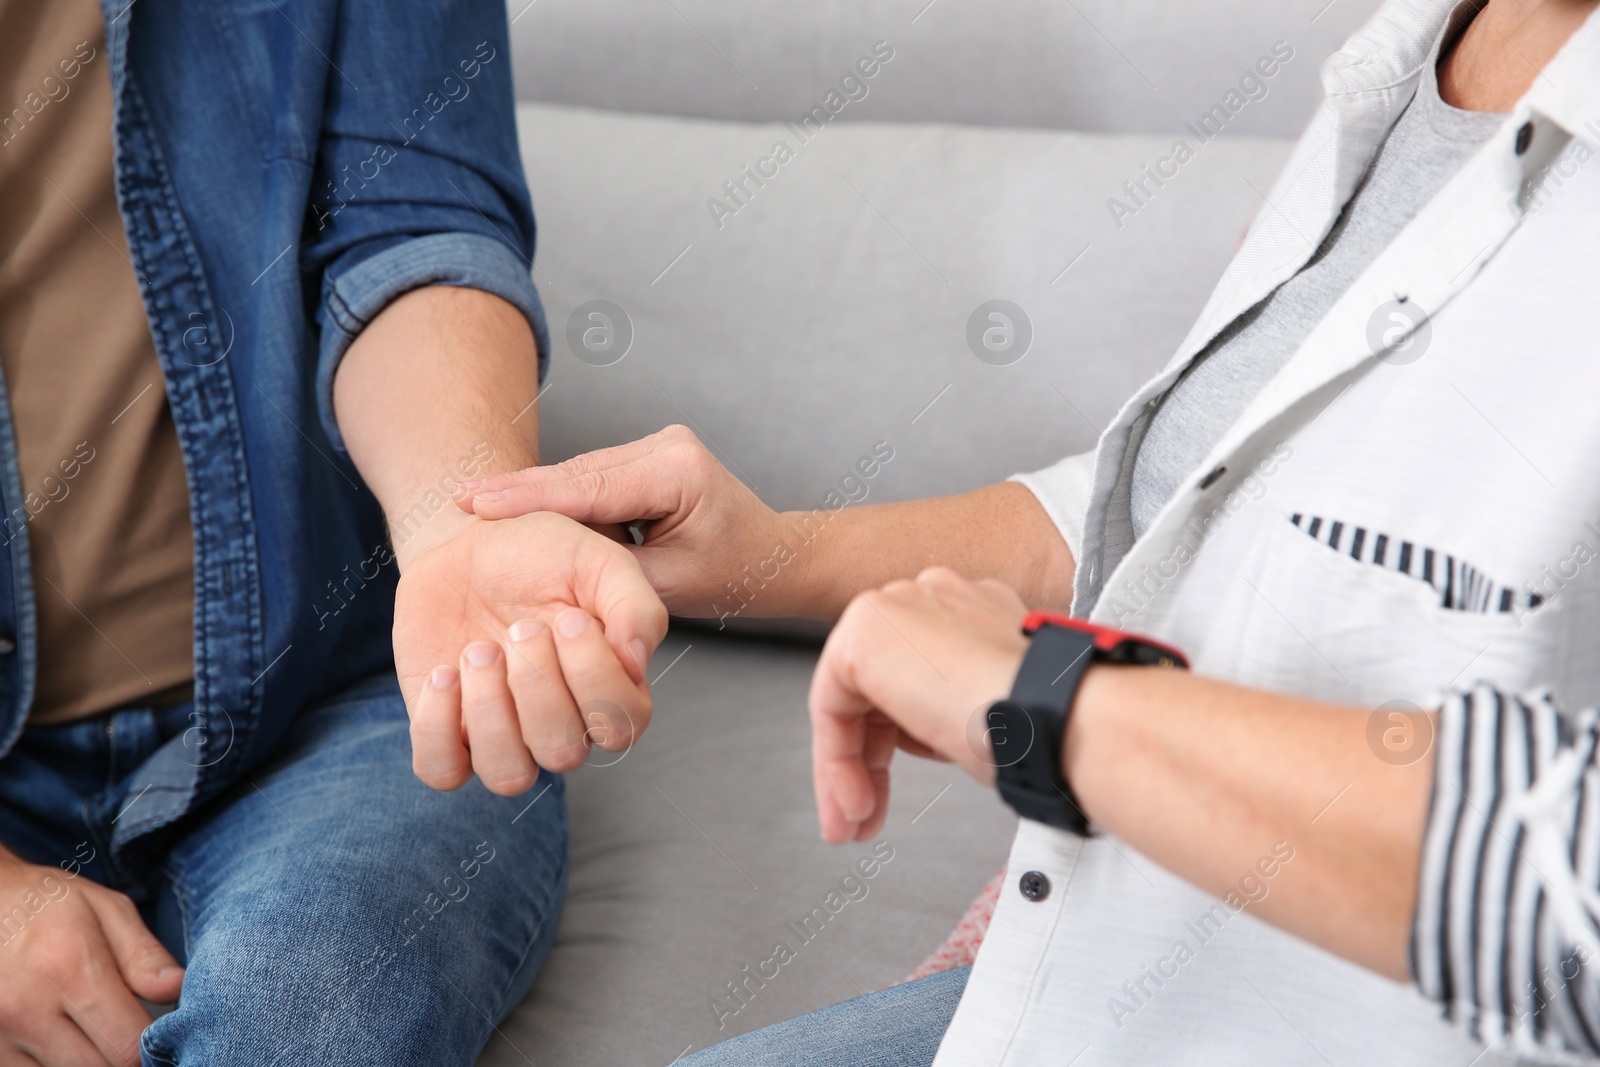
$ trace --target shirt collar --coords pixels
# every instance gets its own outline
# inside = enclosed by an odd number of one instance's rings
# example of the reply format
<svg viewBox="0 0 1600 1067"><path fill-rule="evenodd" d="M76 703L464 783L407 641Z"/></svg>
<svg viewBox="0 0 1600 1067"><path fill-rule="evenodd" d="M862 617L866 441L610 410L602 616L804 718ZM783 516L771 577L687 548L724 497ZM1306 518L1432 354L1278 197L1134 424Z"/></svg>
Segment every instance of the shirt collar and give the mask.
<svg viewBox="0 0 1600 1067"><path fill-rule="evenodd" d="M1322 67L1322 83L1329 98L1402 88L1421 72L1453 11L1457 10L1460 0L1391 0ZM1590 15L1535 80L1512 114L1535 112L1552 120L1571 134L1600 142L1600 10ZM1397 99L1410 99L1403 92Z"/></svg>
<svg viewBox="0 0 1600 1067"><path fill-rule="evenodd" d="M1330 98L1406 87L1418 74L1459 0L1389 0L1372 19L1323 64L1321 75L1323 87Z"/></svg>

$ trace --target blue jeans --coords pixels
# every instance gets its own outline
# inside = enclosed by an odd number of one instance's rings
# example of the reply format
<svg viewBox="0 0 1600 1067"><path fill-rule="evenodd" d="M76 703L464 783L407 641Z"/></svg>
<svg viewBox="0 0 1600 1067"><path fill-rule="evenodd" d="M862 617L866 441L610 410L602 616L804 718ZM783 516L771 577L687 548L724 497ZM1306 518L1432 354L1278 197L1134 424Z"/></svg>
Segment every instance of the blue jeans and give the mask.
<svg viewBox="0 0 1600 1067"><path fill-rule="evenodd" d="M77 723L29 728L0 765L0 842L31 862L75 870L134 897L152 930L188 968L178 1006L146 1029L142 1044L144 1065L472 1065L500 1021L526 993L551 944L567 879L567 844L563 782L545 773L523 798L496 798L475 780L454 794L431 791L412 776L406 712L392 676L370 681L302 712L271 759L218 799L189 814L156 849L113 855L107 845L114 821L144 799L125 788L131 771L167 740L192 728L191 707L127 710Z"/></svg>
<svg viewBox="0 0 1600 1067"><path fill-rule="evenodd" d="M916 1067L930 1066L964 989L970 968L960 968L885 989L785 1022L746 1034L680 1060L676 1067Z"/></svg>

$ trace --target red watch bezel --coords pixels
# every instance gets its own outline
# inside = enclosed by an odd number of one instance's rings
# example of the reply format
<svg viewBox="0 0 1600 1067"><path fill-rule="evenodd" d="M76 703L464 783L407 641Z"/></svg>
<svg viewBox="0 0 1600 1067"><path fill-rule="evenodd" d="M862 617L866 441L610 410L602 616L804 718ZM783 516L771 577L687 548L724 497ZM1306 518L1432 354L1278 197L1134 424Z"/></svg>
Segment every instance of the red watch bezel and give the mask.
<svg viewBox="0 0 1600 1067"><path fill-rule="evenodd" d="M1189 664L1185 655L1174 647L1145 636L1095 624L1079 619L1049 611L1032 611L1025 618L1022 625L1023 633L1031 637L1042 626L1051 625L1075 630L1092 635L1095 649L1107 655L1114 655L1119 647L1126 642L1132 642L1155 650L1161 654L1173 658L1176 666L1187 668Z"/></svg>

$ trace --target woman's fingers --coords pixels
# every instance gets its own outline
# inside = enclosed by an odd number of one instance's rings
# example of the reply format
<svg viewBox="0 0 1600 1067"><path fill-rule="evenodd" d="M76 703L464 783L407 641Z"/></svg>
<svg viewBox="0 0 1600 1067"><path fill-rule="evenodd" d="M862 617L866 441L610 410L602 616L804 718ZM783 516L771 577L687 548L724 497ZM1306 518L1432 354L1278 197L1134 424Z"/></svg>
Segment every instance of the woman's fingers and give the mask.
<svg viewBox="0 0 1600 1067"><path fill-rule="evenodd" d="M521 470L501 473L478 479L465 480L457 483L453 497L458 506L469 513L473 511L473 499L476 493L505 491L517 486L567 478L591 471L604 470L633 461L649 453L656 438L652 435L624 444L580 455L561 463L525 468Z"/></svg>
<svg viewBox="0 0 1600 1067"><path fill-rule="evenodd" d="M500 519L537 511L552 511L589 524L625 523L642 519L659 519L682 509L686 488L698 488L716 465L692 431L682 426L670 426L659 432L623 445L584 454L555 465L530 468L462 484L456 496L458 505L485 518Z"/></svg>
<svg viewBox="0 0 1600 1067"><path fill-rule="evenodd" d="M440 665L431 671L415 704L410 729L413 751L414 772L421 781L435 789L454 790L470 779L472 772L471 759L462 741L460 672L453 666Z"/></svg>
<svg viewBox="0 0 1600 1067"><path fill-rule="evenodd" d="M653 434L620 445L607 447L578 455L559 463L493 475L474 483L465 483L480 489L496 490L549 477L567 477L619 467L636 461L650 454L659 442L660 434Z"/></svg>
<svg viewBox="0 0 1600 1067"><path fill-rule="evenodd" d="M915 757L932 761L948 763L952 761L947 757L901 730L897 739L897 744L900 749Z"/></svg>
<svg viewBox="0 0 1600 1067"><path fill-rule="evenodd" d="M539 770L524 743L516 705L508 688L506 659L499 645L489 641L476 641L466 646L461 657L461 706L470 748L472 768L490 791L503 796L516 796L531 788Z"/></svg>
<svg viewBox="0 0 1600 1067"><path fill-rule="evenodd" d="M873 813L858 826L855 836L856 841L868 840L880 832L885 823L888 813L890 766L901 731L896 724L881 713L874 711L867 716L864 752L864 764L868 780L873 791L874 803Z"/></svg>
<svg viewBox="0 0 1600 1067"><path fill-rule="evenodd" d="M586 524L612 524L659 519L676 511L682 498L680 479L655 455L619 467L573 473L556 468L537 469L520 481L500 488L481 486L472 491L470 505L475 514L488 519L502 519L542 511L554 512Z"/></svg>
<svg viewBox="0 0 1600 1067"><path fill-rule="evenodd" d="M823 839L836 844L853 839L881 812L880 789L870 764L868 716L873 707L855 688L843 653L844 643L829 640L814 675L809 700L813 742L813 772ZM881 779L883 797L887 795L887 764L884 760Z"/></svg>

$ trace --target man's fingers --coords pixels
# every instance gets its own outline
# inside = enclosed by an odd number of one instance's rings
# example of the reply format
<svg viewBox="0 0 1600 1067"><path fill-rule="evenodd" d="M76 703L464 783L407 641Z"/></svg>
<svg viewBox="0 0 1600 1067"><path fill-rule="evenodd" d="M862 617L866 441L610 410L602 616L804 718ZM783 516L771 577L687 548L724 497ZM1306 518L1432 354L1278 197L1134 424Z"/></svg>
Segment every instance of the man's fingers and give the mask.
<svg viewBox="0 0 1600 1067"><path fill-rule="evenodd" d="M660 597L634 558L626 557L598 569L592 596L593 612L603 624L605 636L630 679L637 685L644 686L649 659L666 635L669 621L668 613Z"/></svg>
<svg viewBox="0 0 1600 1067"><path fill-rule="evenodd" d="M412 742L414 772L421 781L435 789L455 790L471 778L471 760L462 740L461 697L460 675L456 667L440 665L430 672L415 703L410 730Z"/></svg>
<svg viewBox="0 0 1600 1067"><path fill-rule="evenodd" d="M523 740L515 705L507 685L506 666L500 645L487 641L477 641L466 646L460 659L463 719L469 741L472 767L488 789L500 796L516 796L528 790L537 778L538 769Z"/></svg>
<svg viewBox="0 0 1600 1067"><path fill-rule="evenodd" d="M26 1051L19 1049L8 1055L0 1051L0 1067L110 1067L114 1061L108 1061L75 1021L64 1013L54 1017L36 1038L27 1043ZM120 1067L123 1061L116 1061Z"/></svg>
<svg viewBox="0 0 1600 1067"><path fill-rule="evenodd" d="M127 986L138 996L151 1003L168 1004L176 1002L181 988L184 970L148 928L131 900L120 893L100 891L86 893L86 899L98 918L107 943Z"/></svg>
<svg viewBox="0 0 1600 1067"><path fill-rule="evenodd" d="M153 1020L130 991L113 976L109 983L104 984L102 993L68 1002L67 1014L104 1061L117 1067L138 1067L141 1060L139 1041L144 1030Z"/></svg>
<svg viewBox="0 0 1600 1067"><path fill-rule="evenodd" d="M531 620L522 620L512 624L507 652L507 677L518 711L523 739L538 764L558 773L570 771L583 764L588 756L589 744L577 705L568 689L556 651L553 634L548 627Z"/></svg>
<svg viewBox="0 0 1600 1067"><path fill-rule="evenodd" d="M63 1000L66 1013L105 1060L119 1067L133 1067L140 1062L139 1037L152 1020L127 985L107 941L102 924L84 931L85 939L69 973L59 967L54 976L44 970L39 973Z"/></svg>
<svg viewBox="0 0 1600 1067"><path fill-rule="evenodd" d="M625 670L599 621L577 608L567 608L557 615L552 626L557 654L563 676L583 718L590 743L610 752L626 750L648 726L651 709L646 687Z"/></svg>

